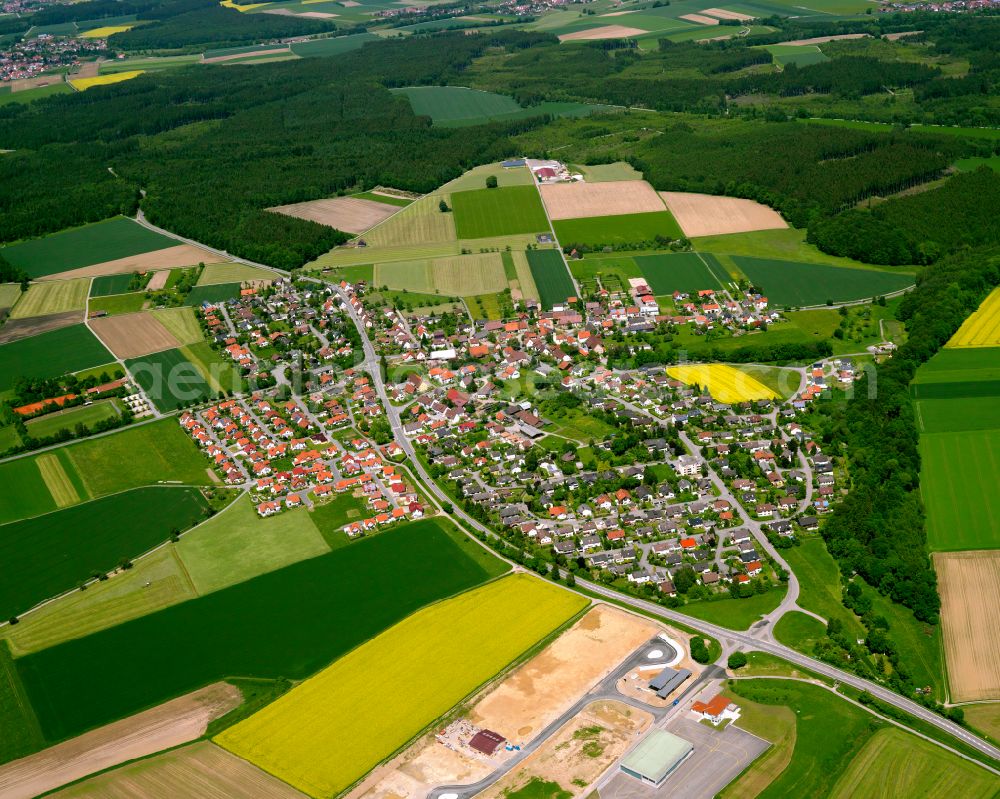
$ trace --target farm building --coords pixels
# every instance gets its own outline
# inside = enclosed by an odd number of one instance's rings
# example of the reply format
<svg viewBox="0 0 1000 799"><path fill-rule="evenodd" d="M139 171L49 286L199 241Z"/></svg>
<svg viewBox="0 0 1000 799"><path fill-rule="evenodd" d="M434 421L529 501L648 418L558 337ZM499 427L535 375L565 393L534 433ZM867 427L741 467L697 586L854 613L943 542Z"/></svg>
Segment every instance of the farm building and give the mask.
<svg viewBox="0 0 1000 799"><path fill-rule="evenodd" d="M620 770L626 774L654 786L660 786L695 749L691 743L664 730L653 730L621 761Z"/></svg>
<svg viewBox="0 0 1000 799"><path fill-rule="evenodd" d="M662 670L649 684L649 688L657 692L657 696L661 698L666 698L692 675L690 669L682 669L678 670L668 667Z"/></svg>
<svg viewBox="0 0 1000 799"><path fill-rule="evenodd" d="M507 741L504 737L488 729L482 729L475 734L469 742L469 747L472 749L488 756L492 756Z"/></svg>

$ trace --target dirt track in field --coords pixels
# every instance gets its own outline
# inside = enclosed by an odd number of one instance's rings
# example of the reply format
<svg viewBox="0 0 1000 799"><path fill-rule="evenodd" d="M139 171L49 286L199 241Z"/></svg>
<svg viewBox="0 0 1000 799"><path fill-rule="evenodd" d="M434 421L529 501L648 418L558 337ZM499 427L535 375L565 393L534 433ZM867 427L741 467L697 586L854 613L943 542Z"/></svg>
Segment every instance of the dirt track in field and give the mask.
<svg viewBox="0 0 1000 799"><path fill-rule="evenodd" d="M952 701L957 702L988 699L1000 699L1000 551L985 550L968 552L934 553L933 560L937 572L942 604L942 630Z"/></svg>
<svg viewBox="0 0 1000 799"><path fill-rule="evenodd" d="M692 237L787 228L787 224L777 212L762 204L746 199L682 192L661 192L660 195L687 237Z"/></svg>
<svg viewBox="0 0 1000 799"><path fill-rule="evenodd" d="M203 734L209 722L236 707L243 698L238 689L226 683L216 683L124 720L105 726L35 754L0 767L0 795L7 799L28 799L104 769L196 739Z"/></svg>
<svg viewBox="0 0 1000 799"><path fill-rule="evenodd" d="M601 40L637 36L646 34L648 31L641 29L619 25L610 25L589 29L561 35L557 38L561 41L592 40Z"/></svg>
<svg viewBox="0 0 1000 799"><path fill-rule="evenodd" d="M0 328L0 345L79 323L83 320L83 312L78 310L77 310L43 316L9 320Z"/></svg>
<svg viewBox="0 0 1000 799"><path fill-rule="evenodd" d="M540 186L541 195L550 219L558 220L664 211L664 202L648 183L642 180L622 181L595 183L578 182L550 184Z"/></svg>
<svg viewBox="0 0 1000 799"><path fill-rule="evenodd" d="M312 221L351 233L362 233L396 213L401 208L389 204L349 197L339 197L279 206L267 209L282 214Z"/></svg>
<svg viewBox="0 0 1000 799"><path fill-rule="evenodd" d="M227 262L226 258L194 246L182 244L173 247L113 260L40 278L39 281L62 280L80 277L96 277L105 275L122 274L191 266L201 263L214 263Z"/></svg>
<svg viewBox="0 0 1000 799"><path fill-rule="evenodd" d="M112 352L117 358L124 359L133 358L182 346L176 337L158 320L151 313L140 312L93 319L89 323L92 330Z"/></svg>

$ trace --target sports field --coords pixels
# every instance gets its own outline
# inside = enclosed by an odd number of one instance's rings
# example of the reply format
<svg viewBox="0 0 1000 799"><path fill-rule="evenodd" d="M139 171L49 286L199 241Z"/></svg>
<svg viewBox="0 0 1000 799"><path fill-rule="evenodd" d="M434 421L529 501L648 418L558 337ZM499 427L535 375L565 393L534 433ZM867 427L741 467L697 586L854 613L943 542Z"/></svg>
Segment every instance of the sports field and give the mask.
<svg viewBox="0 0 1000 799"><path fill-rule="evenodd" d="M227 730L216 739L224 747L313 796L328 796L340 793L537 642L584 609L589 602L527 574L511 576L420 611L365 644L247 720ZM404 652L407 668L424 676L391 703L373 705L368 689L372 674L398 658ZM530 607L531 613L517 613Z"/></svg>
<svg viewBox="0 0 1000 799"><path fill-rule="evenodd" d="M128 218L117 218L6 246L0 252L11 263L22 268L32 277L39 277L174 246L178 241L151 231Z"/></svg>
<svg viewBox="0 0 1000 799"><path fill-rule="evenodd" d="M106 497L31 519L0 526L0 553L7 575L0 585L0 616L7 618L21 613L41 601L74 588L97 573L103 573L117 566L123 558L135 556L167 540L172 529L185 530L202 517L207 505L199 490L187 488L149 487Z"/></svg>
<svg viewBox="0 0 1000 799"><path fill-rule="evenodd" d="M846 269L817 264L733 255L732 260L754 285L762 287L772 305L797 306L824 305L827 301L844 302L860 300L901 290L914 284L914 276L909 274L868 269Z"/></svg>
<svg viewBox="0 0 1000 799"><path fill-rule="evenodd" d="M28 434L37 439L44 438L55 434L64 429L71 430L80 424L90 427L102 420L119 416L115 399L97 401L92 404L71 408L64 411L60 410L28 421L26 425Z"/></svg>
<svg viewBox="0 0 1000 799"><path fill-rule="evenodd" d="M196 343L202 341L204 337L194 311L191 307L183 307L155 310L151 311L152 316L164 327L183 345Z"/></svg>
<svg viewBox="0 0 1000 799"><path fill-rule="evenodd" d="M722 403L731 404L763 399L773 399L777 397L776 392L749 374L724 364L698 364L693 365L669 367L666 371L668 375L686 384L707 388L712 397Z"/></svg>
<svg viewBox="0 0 1000 799"><path fill-rule="evenodd" d="M576 289L567 269L561 253L557 250L529 250L526 254L532 277L544 309L550 309L556 304L565 303L568 298L576 296Z"/></svg>
<svg viewBox="0 0 1000 799"><path fill-rule="evenodd" d="M497 569L484 566L430 520L398 527L339 549L133 621L20 658L16 664L48 738L64 738L230 675L265 678L303 679L425 605L481 583ZM407 591L397 590L405 582Z"/></svg>
<svg viewBox="0 0 1000 799"><path fill-rule="evenodd" d="M198 281L197 286L204 286L255 281L273 281L278 275L277 273L255 267L237 263L217 263L206 265Z"/></svg>
<svg viewBox="0 0 1000 799"><path fill-rule="evenodd" d="M114 360L112 355L84 324L79 324L51 331L0 346L0 392L10 389L18 376L35 377L55 377L107 363Z"/></svg>
<svg viewBox="0 0 1000 799"><path fill-rule="evenodd" d="M549 230L549 224L535 186L510 186L512 187L455 192L452 196L452 203L456 233L459 239L474 239L526 233L541 233Z"/></svg>
<svg viewBox="0 0 1000 799"><path fill-rule="evenodd" d="M682 234L676 222L667 210L656 212L609 216L599 216L580 219L559 220L552 223L561 247L584 246L592 248L624 244L634 244L638 248L642 245L654 242L658 236L667 240L675 240L681 238Z"/></svg>
<svg viewBox="0 0 1000 799"><path fill-rule="evenodd" d="M199 368L186 357L181 348L173 348L127 360L126 365L134 380L142 387L146 394L159 410L166 412L182 407L193 401L200 401L213 395L208 383Z"/></svg>
<svg viewBox="0 0 1000 799"><path fill-rule="evenodd" d="M139 292L100 297L92 297L87 304L89 312L104 311L110 316L126 314L133 314L141 311L146 304L145 293Z"/></svg>
<svg viewBox="0 0 1000 799"><path fill-rule="evenodd" d="M83 279L75 280L57 281L32 284L10 313L10 319L16 319L54 314L77 310L81 311L86 307L90 281Z"/></svg>
<svg viewBox="0 0 1000 799"><path fill-rule="evenodd" d="M968 317L946 346L954 348L1000 347L1000 288L995 288L974 313Z"/></svg>
<svg viewBox="0 0 1000 799"><path fill-rule="evenodd" d="M647 282L654 295L671 295L675 291L692 294L704 289L718 290L723 287L698 253L675 253L639 256L634 257L634 262Z"/></svg>

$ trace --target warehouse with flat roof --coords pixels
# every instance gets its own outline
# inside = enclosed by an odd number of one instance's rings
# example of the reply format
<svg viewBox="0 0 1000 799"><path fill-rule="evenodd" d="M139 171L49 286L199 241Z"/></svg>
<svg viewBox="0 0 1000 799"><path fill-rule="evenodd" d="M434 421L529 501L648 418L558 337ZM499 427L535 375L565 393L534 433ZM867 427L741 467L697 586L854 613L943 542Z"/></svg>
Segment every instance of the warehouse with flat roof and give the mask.
<svg viewBox="0 0 1000 799"><path fill-rule="evenodd" d="M649 686L651 690L656 691L658 697L664 699L691 677L692 672L688 669L684 669L676 670L667 666L655 677L650 681Z"/></svg>
<svg viewBox="0 0 1000 799"><path fill-rule="evenodd" d="M653 786L660 786L694 750L693 744L664 730L653 730L620 762L620 770L626 774Z"/></svg>

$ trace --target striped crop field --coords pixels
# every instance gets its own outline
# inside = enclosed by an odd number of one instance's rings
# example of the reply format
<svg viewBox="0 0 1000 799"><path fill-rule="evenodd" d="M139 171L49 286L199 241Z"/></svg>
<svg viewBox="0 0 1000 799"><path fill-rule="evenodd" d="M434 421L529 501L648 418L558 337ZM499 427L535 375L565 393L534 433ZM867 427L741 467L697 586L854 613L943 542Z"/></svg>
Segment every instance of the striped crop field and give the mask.
<svg viewBox="0 0 1000 799"><path fill-rule="evenodd" d="M1000 288L995 288L974 314L968 317L946 346L952 348L995 347L1000 346Z"/></svg>
<svg viewBox="0 0 1000 799"><path fill-rule="evenodd" d="M522 574L510 576L420 610L345 656L253 716L220 734L215 740L224 747L313 796L333 796L342 792L476 689L586 607L588 601L534 577ZM406 690L394 693L390 702L375 701L380 681L376 676L401 668L421 678L406 681Z"/></svg>
<svg viewBox="0 0 1000 799"><path fill-rule="evenodd" d="M668 375L686 384L707 388L712 397L720 402L728 404L764 399L773 399L778 396L773 390L747 373L724 364L698 364L672 367L667 369Z"/></svg>

